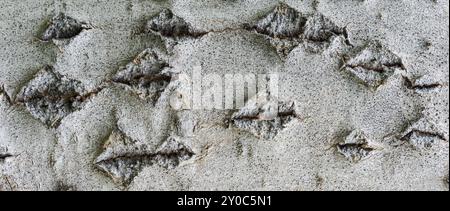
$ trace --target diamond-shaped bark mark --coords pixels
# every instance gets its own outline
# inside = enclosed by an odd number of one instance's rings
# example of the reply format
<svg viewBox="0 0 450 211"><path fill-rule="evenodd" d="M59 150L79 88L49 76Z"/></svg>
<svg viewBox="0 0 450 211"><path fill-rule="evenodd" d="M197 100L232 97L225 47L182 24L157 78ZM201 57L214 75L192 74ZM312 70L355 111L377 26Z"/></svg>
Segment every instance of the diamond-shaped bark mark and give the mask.
<svg viewBox="0 0 450 211"><path fill-rule="evenodd" d="M194 154L191 149L184 144L179 137L170 137L156 150L148 144L133 140L117 129L112 132L103 148L104 150L97 158L94 163L96 167L106 173L117 183L125 186L129 185L144 167L156 164L168 169L172 169L178 166L182 162L191 158Z"/></svg>
<svg viewBox="0 0 450 211"><path fill-rule="evenodd" d="M370 146L369 143L368 139L366 137L363 132L355 130L356 131L353 131L345 137L343 141L337 145L337 151L346 158L352 162L357 162L362 160L370 156L370 155L375 149L376 148Z"/></svg>
<svg viewBox="0 0 450 211"><path fill-rule="evenodd" d="M280 4L270 13L265 17L257 22L254 26L250 27L250 28L255 30L261 34L267 35L274 38L294 38L299 37L303 30L306 20L299 12L285 4Z"/></svg>
<svg viewBox="0 0 450 211"><path fill-rule="evenodd" d="M333 41L333 37L342 36L348 46L350 45L345 28L340 28L330 20L321 14L318 13L308 17L303 15L294 9L285 4L280 4L272 12L252 26L245 26L250 30L254 30L258 33L268 36L271 43L276 49L281 58L285 59L293 49L302 44L307 50L313 53L317 53L326 49Z"/></svg>
<svg viewBox="0 0 450 211"><path fill-rule="evenodd" d="M413 124L404 131L400 136L400 140L407 142L417 149L423 149L432 147L435 143L441 140L444 141L448 141L448 134L442 129L438 126L424 118L422 118Z"/></svg>
<svg viewBox="0 0 450 211"><path fill-rule="evenodd" d="M139 55L130 63L122 70L121 70L113 77L113 81L119 83L124 84L129 86L143 98L147 98L148 97L152 98L154 97L158 98L161 93L165 90L171 79L170 73L165 73L164 69L169 66L167 62L160 58L158 54L154 51L150 49L147 49Z"/></svg>
<svg viewBox="0 0 450 211"><path fill-rule="evenodd" d="M166 37L173 37L194 36L198 36L203 33L196 32L192 29L191 25L181 18L175 15L174 15L172 11L168 9L165 9L159 13L159 14L152 18L148 21L146 27L149 32L155 32L160 34Z"/></svg>
<svg viewBox="0 0 450 211"><path fill-rule="evenodd" d="M68 39L77 36L83 29L87 29L86 24L66 15L62 13L60 13L52 18L47 28L42 35L41 39L44 41L49 41L53 39Z"/></svg>
<svg viewBox="0 0 450 211"><path fill-rule="evenodd" d="M139 173L143 166L151 164L152 152L148 150L146 145L127 137L124 133L119 130L114 130L111 134L103 147L104 151L96 158L95 164L98 168L105 172L112 178L114 182L124 185L130 184L136 175Z"/></svg>
<svg viewBox="0 0 450 211"><path fill-rule="evenodd" d="M22 90L17 97L17 101L25 104L26 107L33 116L49 126L54 126L58 125L61 119L62 119L71 113L81 108L83 101L90 95L83 95L85 89L79 81L68 79L57 73L50 67L46 67L38 73L35 78L30 81Z"/></svg>
<svg viewBox="0 0 450 211"><path fill-rule="evenodd" d="M406 87L419 93L427 93L436 91L440 89L443 85L442 81L437 77L436 76L428 75L423 75L425 76L417 77L412 77L404 76L404 82Z"/></svg>
<svg viewBox="0 0 450 211"><path fill-rule="evenodd" d="M262 98L258 98L249 102L246 106L232 116L232 122L234 126L240 129L248 131L254 135L259 138L267 139L271 139L275 138L278 133L286 127L286 125L296 118L297 118L293 102L286 103L284 102L279 102L273 99L264 98L264 97Z"/></svg>
<svg viewBox="0 0 450 211"><path fill-rule="evenodd" d="M313 16L309 17L305 25L304 31L303 35L305 39L317 42L321 42L328 41L333 36L342 35L346 36L345 29L341 28L336 25L330 20L321 14L314 14Z"/></svg>
<svg viewBox="0 0 450 211"><path fill-rule="evenodd" d="M368 44L366 48L361 51L355 56L346 62L344 68L357 78L368 86L376 88L383 84L387 78L393 75L396 69L400 69L404 70L404 66L400 57L391 52L390 50L381 45L381 43L377 41L373 41Z"/></svg>

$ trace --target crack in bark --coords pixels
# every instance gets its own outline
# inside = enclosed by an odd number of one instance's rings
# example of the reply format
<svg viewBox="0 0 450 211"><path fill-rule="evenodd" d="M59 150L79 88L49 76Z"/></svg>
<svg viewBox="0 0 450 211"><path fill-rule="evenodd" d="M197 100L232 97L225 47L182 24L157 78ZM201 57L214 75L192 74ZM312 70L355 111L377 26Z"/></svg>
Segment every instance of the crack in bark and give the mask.
<svg viewBox="0 0 450 211"><path fill-rule="evenodd" d="M1 147L0 148L0 162L4 162L7 158L13 157L14 156L10 153L9 153L7 148Z"/></svg>
<svg viewBox="0 0 450 211"><path fill-rule="evenodd" d="M13 155L8 153L2 154L4 153L0 153L0 160L4 161L6 158L13 157Z"/></svg>

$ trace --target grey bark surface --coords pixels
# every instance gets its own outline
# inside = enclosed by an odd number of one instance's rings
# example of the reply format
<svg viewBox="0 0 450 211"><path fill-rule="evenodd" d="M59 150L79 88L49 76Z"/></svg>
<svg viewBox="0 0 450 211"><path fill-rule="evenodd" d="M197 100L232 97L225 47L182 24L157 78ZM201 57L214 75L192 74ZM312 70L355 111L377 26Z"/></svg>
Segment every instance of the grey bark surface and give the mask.
<svg viewBox="0 0 450 211"><path fill-rule="evenodd" d="M35 190L426 190L449 191L449 2L445 0L394 1L390 0L365 1L353 0L244 0L240 1L194 0L38 0L0 0L0 191ZM259 105L257 96L248 96L243 108L231 110L198 110L176 109L188 104L186 81L180 75L189 74L199 65L205 74L278 74L279 102L267 96ZM205 84L202 89L211 89Z"/></svg>

